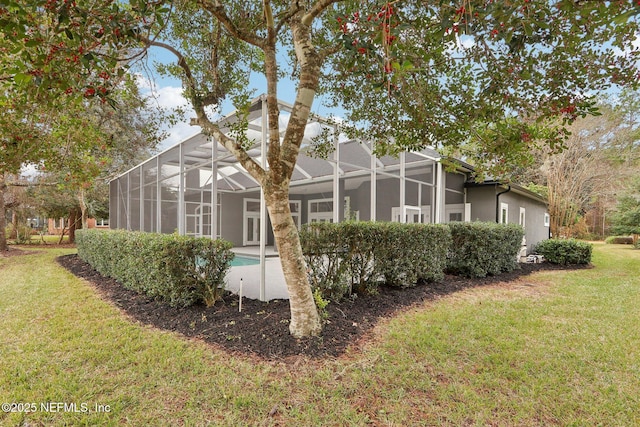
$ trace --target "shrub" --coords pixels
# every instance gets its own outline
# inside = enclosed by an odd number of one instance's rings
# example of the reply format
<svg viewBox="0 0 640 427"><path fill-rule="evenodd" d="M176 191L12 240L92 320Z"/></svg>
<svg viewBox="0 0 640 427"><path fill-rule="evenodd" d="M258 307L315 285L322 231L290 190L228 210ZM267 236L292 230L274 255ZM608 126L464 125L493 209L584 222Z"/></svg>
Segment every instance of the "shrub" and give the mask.
<svg viewBox="0 0 640 427"><path fill-rule="evenodd" d="M421 224L404 224L388 222L376 224L374 235L370 237L373 248L373 257L375 261L374 277L381 277L387 285L406 287L415 285L419 280L426 281L440 281L444 276L444 271L446 266L448 249L451 243L451 235L447 225Z"/></svg>
<svg viewBox="0 0 640 427"><path fill-rule="evenodd" d="M581 264L587 264L591 261L592 251L592 245L588 243L572 239L549 239L541 242L536 245L535 250L537 254L543 255L546 260L552 263L564 265Z"/></svg>
<svg viewBox="0 0 640 427"><path fill-rule="evenodd" d="M114 278L128 288L165 301L173 306L188 306L200 301L210 306L220 297L224 289L224 278L234 256L231 243L221 240L213 240L206 238L195 238L183 236L113 230L91 230L77 230L76 241L79 256L103 275Z"/></svg>
<svg viewBox="0 0 640 427"><path fill-rule="evenodd" d="M610 236L605 239L605 243L608 244L633 244L633 237L629 236Z"/></svg>
<svg viewBox="0 0 640 427"><path fill-rule="evenodd" d="M300 239L308 271L308 277L312 289L320 291L320 296L336 302L352 292L352 284L348 277L347 265L344 261L345 245L340 236L341 223L336 225L328 223L305 224L300 231Z"/></svg>
<svg viewBox="0 0 640 427"><path fill-rule="evenodd" d="M452 237L452 244L449 254L447 270L451 273L469 277L483 277L511 271L518 268L517 256L522 244L524 231L521 226L514 224L500 224L484 222L473 222L469 223L456 222L448 224L450 228Z"/></svg>
<svg viewBox="0 0 640 427"><path fill-rule="evenodd" d="M30 227L26 225L19 225L16 231L15 243L18 244L26 244L30 243L32 234L33 234L34 230Z"/></svg>
<svg viewBox="0 0 640 427"><path fill-rule="evenodd" d="M435 281L442 279L450 237L448 227L440 225L361 222L345 222L337 224L323 223L306 224L300 234L306 262L309 270L309 279L314 289L319 289L323 297L333 300L338 300L354 292L365 293L375 293L379 284L383 282L395 286L414 286L418 280Z"/></svg>

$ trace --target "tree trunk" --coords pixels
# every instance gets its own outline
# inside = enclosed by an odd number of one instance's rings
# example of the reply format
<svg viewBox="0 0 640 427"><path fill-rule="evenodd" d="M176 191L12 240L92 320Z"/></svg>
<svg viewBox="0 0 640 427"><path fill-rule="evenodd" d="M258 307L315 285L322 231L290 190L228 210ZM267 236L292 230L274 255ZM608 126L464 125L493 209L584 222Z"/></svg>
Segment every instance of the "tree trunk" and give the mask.
<svg viewBox="0 0 640 427"><path fill-rule="evenodd" d="M6 212L4 198L7 188L4 178L4 174L0 174L0 252L4 252L8 250L7 243L7 237L5 233L6 225Z"/></svg>
<svg viewBox="0 0 640 427"><path fill-rule="evenodd" d="M18 230L18 216L15 211L13 209L12 214L11 222L12 226L11 231L8 237L10 239L16 239L19 237L17 236ZM5 204L5 208L6 210L6 206Z"/></svg>
<svg viewBox="0 0 640 427"><path fill-rule="evenodd" d="M281 265L283 270L289 295L291 318L289 326L290 333L297 338L318 335L321 330L321 324L307 275L307 270L303 255L298 232L292 217L289 204L288 189L279 188L271 194L265 193L265 198L272 224L275 240L280 256Z"/></svg>
<svg viewBox="0 0 640 427"><path fill-rule="evenodd" d="M58 243L59 245L62 244L64 236L67 230L66 221L62 221L62 226L60 230L60 237Z"/></svg>
<svg viewBox="0 0 640 427"><path fill-rule="evenodd" d="M78 194L78 198L81 214L81 224L82 224L81 228L86 229L88 228L88 211L86 203L85 192L84 188L83 190L82 188Z"/></svg>
<svg viewBox="0 0 640 427"><path fill-rule="evenodd" d="M69 218L69 230L68 234L69 238L69 243L74 243L75 241L75 232L77 220L77 212L76 208L74 208L70 211Z"/></svg>

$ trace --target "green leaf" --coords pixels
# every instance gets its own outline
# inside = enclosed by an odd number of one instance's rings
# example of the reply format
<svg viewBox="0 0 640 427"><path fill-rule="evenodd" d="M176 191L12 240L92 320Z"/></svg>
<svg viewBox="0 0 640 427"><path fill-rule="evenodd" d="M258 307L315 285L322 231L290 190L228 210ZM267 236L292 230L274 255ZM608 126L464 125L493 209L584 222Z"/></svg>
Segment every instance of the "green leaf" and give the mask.
<svg viewBox="0 0 640 427"><path fill-rule="evenodd" d="M34 39L30 39L24 43L25 47L35 47L40 45L41 43Z"/></svg>
<svg viewBox="0 0 640 427"><path fill-rule="evenodd" d="M618 25L622 25L626 23L631 17L637 13L635 10L631 10L627 12L614 17L613 18L613 22Z"/></svg>
<svg viewBox="0 0 640 427"><path fill-rule="evenodd" d="M412 71L414 68L414 66L412 62L407 59L406 58L403 62L401 67L403 71Z"/></svg>
<svg viewBox="0 0 640 427"><path fill-rule="evenodd" d="M547 22L543 21L537 21L534 23L535 25L536 26L547 30L550 29L550 25Z"/></svg>
<svg viewBox="0 0 640 427"><path fill-rule="evenodd" d="M29 74L22 73L18 73L14 75L14 81L19 85L25 85L29 83L33 78L33 76Z"/></svg>

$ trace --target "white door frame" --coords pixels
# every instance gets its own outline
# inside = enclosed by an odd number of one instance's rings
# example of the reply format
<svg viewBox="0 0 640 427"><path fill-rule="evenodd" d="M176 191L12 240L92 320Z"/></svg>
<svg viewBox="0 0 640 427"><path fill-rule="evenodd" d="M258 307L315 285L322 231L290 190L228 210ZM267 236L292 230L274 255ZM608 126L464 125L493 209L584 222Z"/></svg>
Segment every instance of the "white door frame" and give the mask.
<svg viewBox="0 0 640 427"><path fill-rule="evenodd" d="M213 218L212 217L212 205L209 203L203 203L198 206L195 209L196 224L195 225L195 235L198 237L211 237L211 232L207 235L203 234L203 219L207 216L209 217L209 229L211 230ZM209 215L203 213L203 207L209 207Z"/></svg>
<svg viewBox="0 0 640 427"><path fill-rule="evenodd" d="M260 199L244 198L243 201L243 223L242 227L243 231L243 246L254 245L260 245L260 211L255 211L247 212L247 206L248 202L254 202L260 204ZM253 223L252 230L254 239L250 240L248 239L249 235L248 222L249 218L253 219Z"/></svg>

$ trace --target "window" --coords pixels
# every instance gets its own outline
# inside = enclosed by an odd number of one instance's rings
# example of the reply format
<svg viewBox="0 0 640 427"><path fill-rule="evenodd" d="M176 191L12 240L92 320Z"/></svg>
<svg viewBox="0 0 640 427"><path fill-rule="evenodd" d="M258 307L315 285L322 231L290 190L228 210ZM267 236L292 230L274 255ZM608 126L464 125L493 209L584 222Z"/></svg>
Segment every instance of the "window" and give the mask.
<svg viewBox="0 0 640 427"><path fill-rule="evenodd" d="M462 222L463 220L463 214L460 212L450 212L448 218L448 222Z"/></svg>
<svg viewBox="0 0 640 427"><path fill-rule="evenodd" d="M508 222L508 204L506 203L501 203L500 208L500 220L499 222L503 224L507 224Z"/></svg>
<svg viewBox="0 0 640 427"><path fill-rule="evenodd" d="M519 225L520 225L524 228L526 225L526 212L524 207L520 207L519 221Z"/></svg>
<svg viewBox="0 0 640 427"><path fill-rule="evenodd" d="M298 229L300 228L300 224L301 220L300 217L301 205L301 201L297 200L290 200L290 209L292 217Z"/></svg>
<svg viewBox="0 0 640 427"><path fill-rule="evenodd" d="M445 205L445 222L461 222L465 220L465 204L451 204L449 205Z"/></svg>
<svg viewBox="0 0 640 427"><path fill-rule="evenodd" d="M544 225L545 227L549 227L550 225L550 215L547 213L545 213L544 216Z"/></svg>
<svg viewBox="0 0 640 427"><path fill-rule="evenodd" d="M309 215L308 221L309 223L318 222L333 222L333 199L318 199L314 200L310 200L308 203L308 211Z"/></svg>

